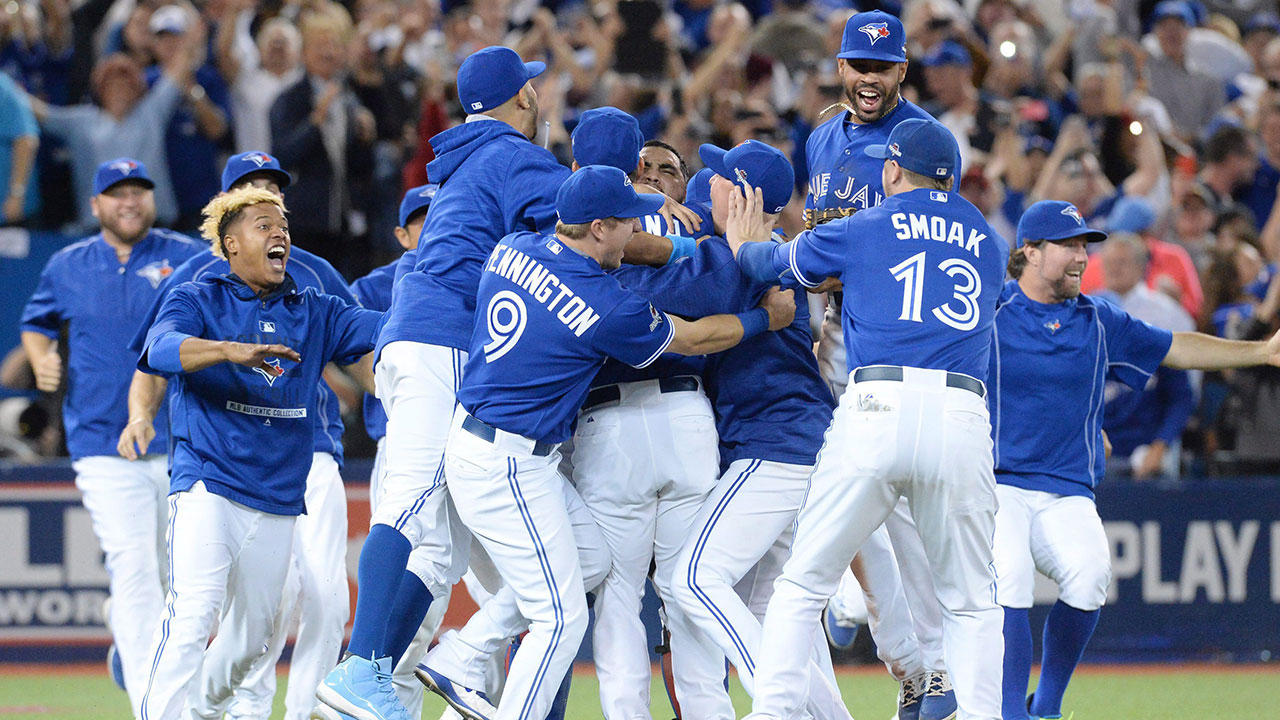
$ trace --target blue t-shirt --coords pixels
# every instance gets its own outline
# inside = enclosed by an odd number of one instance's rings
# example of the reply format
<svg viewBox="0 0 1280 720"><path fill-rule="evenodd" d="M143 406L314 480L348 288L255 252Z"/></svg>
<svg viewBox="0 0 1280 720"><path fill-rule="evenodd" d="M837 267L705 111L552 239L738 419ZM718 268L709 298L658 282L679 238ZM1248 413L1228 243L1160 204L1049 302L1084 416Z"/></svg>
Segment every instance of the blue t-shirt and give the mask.
<svg viewBox="0 0 1280 720"><path fill-rule="evenodd" d="M558 443L568 439L592 379L608 356L641 368L655 361L674 338L672 320L641 297L625 289L596 262L563 244L554 236L520 231L504 238L484 264L476 300L475 328L457 400L471 415L498 428L539 441Z"/></svg>
<svg viewBox="0 0 1280 720"><path fill-rule="evenodd" d="M202 480L210 492L267 514L296 515L305 512L304 493L312 458L313 410L324 367L330 361L349 365L371 350L382 313L361 308L311 288L301 291L288 275L281 287L262 298L233 274L183 284L169 292L148 335L137 369L171 377L173 412L170 494L187 490ZM225 361L194 373L183 372L178 352L182 341L190 337L227 341L285 345L300 353L300 364L281 358L267 362L282 369L279 375Z"/></svg>
<svg viewBox="0 0 1280 720"><path fill-rule="evenodd" d="M171 230L153 229L133 247L128 261L121 265L114 250L99 234L66 247L51 257L21 318L21 330L40 333L56 340L63 322L68 324L68 357L63 414L68 452L75 459L90 456L115 456L118 439L128 419L127 396L138 355L128 348L132 335L161 293L160 284L175 269L206 246ZM154 448L164 448L167 441L167 422L155 422Z"/></svg>
<svg viewBox="0 0 1280 720"><path fill-rule="evenodd" d="M25 92L7 75L0 71L0 198L7 198L11 184L12 166L12 146L15 140L25 136L39 138L39 128ZM23 212L26 217L33 217L40 209L40 198L36 168L33 164L26 182Z"/></svg>
<svg viewBox="0 0 1280 720"><path fill-rule="evenodd" d="M1052 305L1029 300L1014 280L1005 284L995 316L995 351L991 353L988 398L991 413L996 479L1000 483L1031 490L1092 498L1097 482L1103 477L1105 461L1102 437L1106 381L1111 379L1141 390L1169 351L1173 334L1138 320L1101 298L1084 295Z"/></svg>
<svg viewBox="0 0 1280 720"><path fill-rule="evenodd" d="M842 325L849 371L868 365L897 365L959 372L985 381L993 317L1009 254L1007 243L989 226L980 211L957 193L917 188L885 199L883 204L805 231L787 244L749 243L740 250L739 261L751 276L764 280L790 270L804 287L815 288L827 277L839 277L843 283Z"/></svg>
<svg viewBox="0 0 1280 720"><path fill-rule="evenodd" d="M395 283L392 303L378 341L378 352L392 341L411 341L465 350L469 347L476 304L476 290L482 266L502 237L519 230L552 232L556 221L555 200L557 190L569 173L550 152L534 144L505 122L483 119L446 130L431 139L436 156L427 167L429 177L440 185L421 233L417 252L410 258L416 265Z"/></svg>
<svg viewBox="0 0 1280 720"><path fill-rule="evenodd" d="M186 282L210 279L231 272L228 262L217 257L205 246L205 251L182 264L166 279L153 303L129 345L135 361L142 351L149 331L167 294L173 289ZM348 304L358 304L350 292L343 277L325 260L293 244L287 262L287 270L300 289L313 288L321 293L336 296ZM326 382L321 381L316 398L316 406L309 410L315 425L313 451L332 455L341 467L344 461L342 438L344 431L338 397Z"/></svg>
<svg viewBox="0 0 1280 720"><path fill-rule="evenodd" d="M820 210L851 208L861 211L883 203L882 171L884 160L866 156L865 147L887 143L893 128L902 121L913 118L933 119L927 112L903 98L893 110L876 122L863 125L846 121L849 113L845 112L823 123L810 134L806 144L806 154L809 180L805 208Z"/></svg>
<svg viewBox="0 0 1280 720"><path fill-rule="evenodd" d="M360 305L368 309L385 312L390 306L394 279L399 259L375 269L365 276L353 281L349 288L351 294ZM386 435L387 415L379 399L366 392L363 398L363 416L367 435L376 442Z"/></svg>
<svg viewBox="0 0 1280 720"><path fill-rule="evenodd" d="M801 290L796 293L796 315L791 325L776 332L766 332L748 339L733 348L709 357L704 375L716 415L722 469L739 459L748 458L812 466L831 418L834 400L828 387L821 377L814 352L806 294ZM725 240L714 236L700 243L694 255L662 268L624 267L614 274L629 289L635 291L666 312L692 317L742 313L755 307L772 283L754 281L742 272Z"/></svg>

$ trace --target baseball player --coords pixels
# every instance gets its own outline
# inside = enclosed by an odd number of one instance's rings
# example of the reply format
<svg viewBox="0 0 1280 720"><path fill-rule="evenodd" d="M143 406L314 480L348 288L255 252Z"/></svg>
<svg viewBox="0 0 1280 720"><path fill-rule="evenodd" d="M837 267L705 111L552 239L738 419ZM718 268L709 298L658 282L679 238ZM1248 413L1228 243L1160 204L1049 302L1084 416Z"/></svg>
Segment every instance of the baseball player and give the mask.
<svg viewBox="0 0 1280 720"><path fill-rule="evenodd" d="M934 120L910 119L897 123L884 145L867 147L865 153L883 158L882 182L887 198L882 204L804 232L785 245L743 241L770 239L758 192L735 198L728 224L728 239L747 275L766 282L789 270L806 287L817 287L826 277L839 277L844 284L843 330L852 384L837 406L798 518L792 549L767 610L757 670L753 718L791 718L802 709L815 625L845 566L905 495L922 538L944 616L944 649L962 719L994 720L1000 717L1001 617L995 602L990 540L996 507L984 383L996 300L1008 255L1007 246L972 205L951 190L958 151L953 135Z"/></svg>
<svg viewBox="0 0 1280 720"><path fill-rule="evenodd" d="M931 119L928 113L901 96L900 86L907 69L905 32L899 19L886 13L877 11L855 14L846 22L836 62L847 101L844 111L815 128L805 144L809 183L805 214L808 228L879 205L885 196L881 181L882 162L864 153L866 147L886 143L888 135L901 122L909 118ZM942 612L936 600L923 547L904 499L886 521L885 529L877 530L862 547L854 564L868 598L869 620L880 658L900 685L898 720L948 720L957 711L942 657ZM837 399L849 383L841 325L841 293L830 293L818 350L819 367ZM826 617L828 625L838 618Z"/></svg>
<svg viewBox="0 0 1280 720"><path fill-rule="evenodd" d="M814 361L806 302L795 307L795 323L779 332L758 337L708 359L704 377L714 404L719 446L719 481L679 537L679 544L658 567L653 580L662 593L675 597L675 610L684 615L733 662L746 689L752 691L760 625L753 608L762 615L774 577L788 548L792 526L833 402ZM759 283L743 276L722 238L707 238L691 258L656 270L626 267L616 275L624 285L665 309L692 316L736 311L753 306L771 283ZM770 214L780 212L790 199L794 178L784 154L758 141L748 141L727 152L706 144L700 151L703 161L716 172L711 182L711 214L716 232L724 230L732 176L763 188ZM830 660L824 643L814 651L826 656L825 667L811 676L810 707L815 717L848 717L829 672ZM726 691L712 679L695 698L680 696L682 710L691 718L731 718L734 714ZM606 410L595 410L590 397L578 433L594 425L592 442L620 444L627 429ZM733 589L755 567L757 572L741 598ZM681 682L681 652L673 647L677 683ZM685 430L677 449L693 434Z"/></svg>
<svg viewBox="0 0 1280 720"><path fill-rule="evenodd" d="M554 192L568 172L548 151L529 142L537 128L537 95L529 81L546 69L542 62L523 63L511 49L494 46L472 53L459 68L457 85L469 121L431 139L437 157L428 166L428 176L441 184L425 222L415 267L396 282L386 324L380 333L376 369L377 393L388 415L382 495L358 564L359 592L348 656L321 684L316 695L329 706L362 720L380 720L407 715L390 690L388 677L376 668L395 666L393 648L406 648L434 596L440 596L463 574L469 540L451 513L442 462L450 417L471 341L476 287L483 264L500 238L514 230L550 228L555 218ZM408 566L410 550L425 544L431 567ZM388 623L393 606L401 609L399 634L388 638Z"/></svg>
<svg viewBox="0 0 1280 720"><path fill-rule="evenodd" d="M420 717L423 697L423 687L414 674L414 669L425 653L440 624L449 601L450 591L446 590L445 595L432 599L431 608L393 672L393 682L397 696L414 717ZM399 225L394 229L396 240L408 253L416 249L429 206L439 186L434 183L412 188L404 194L399 210ZM349 289L363 307L385 312L390 306L395 275L400 259L393 261L352 282ZM366 432L378 444L370 484L371 508L375 510L380 500L381 477L385 456L386 414L381 403L373 394L365 393L363 411ZM411 553L409 563L429 563L428 559L414 557L427 551L421 548Z"/></svg>
<svg viewBox="0 0 1280 720"><path fill-rule="evenodd" d="M997 602L1004 607L1004 720L1061 718L1061 704L1066 687L1094 629L1111 579L1109 546L1094 501L1094 491L1103 476L1105 460L1102 420L1105 414L1104 385L1110 379L1140 390L1159 367L1213 370L1260 365L1280 365L1280 335L1263 342L1233 341L1193 332L1169 332L1132 317L1108 301L1079 293L1087 261L1086 244L1106 239L1105 233L1087 227L1078 209L1067 202L1045 200L1030 206L1018 223L1016 245L995 318L995 343L990 359L992 437L999 504L994 539ZM1035 569L1059 585L1059 597L1046 619L1039 686L1031 698L1026 698L1032 658L1032 637L1028 618ZM1016 393L1003 390L1016 384Z"/></svg>
<svg viewBox="0 0 1280 720"><path fill-rule="evenodd" d="M320 383L316 395L316 406L309 408L315 426L313 456L305 487L308 512L295 522L294 553L274 629L267 643L269 648L240 683L229 710L233 717L259 717L269 714L276 691L275 668L285 645L295 609L301 608L286 700L286 718L306 718L315 703L312 687L336 664L350 610L346 568L346 503L340 471L343 460L343 425L337 396L325 381ZM259 150L232 155L225 166L220 184L224 193L247 187L263 189L280 197L293 178L280 167L277 159ZM130 423L121 435L118 451L129 459L154 442L145 432L165 389L165 378L137 371L130 389ZM208 249L179 266L167 279L129 348L140 355L148 332L167 294L182 283L209 279L231 271L227 261ZM300 289L314 288L319 292L339 297L348 304L357 304L339 273L325 260L295 246L289 256L290 274ZM206 656L204 678L213 680L229 660L216 651Z"/></svg>
<svg viewBox="0 0 1280 720"><path fill-rule="evenodd" d="M291 242L283 202L274 192L249 187L216 197L205 209L202 232L217 255L226 259L232 272L172 289L148 333L138 369L174 378L172 474L170 493L170 589L157 626L141 715L143 720L178 718L187 706L192 717L221 718L232 692L267 647L261 643L272 631L290 561L295 517L302 513L315 424L310 415L324 366L331 361L350 365L372 350L381 313L362 309L311 289L301 292L286 271ZM219 659L204 670L201 685L191 688L204 656ZM218 611L223 610L217 638L205 649Z"/></svg>
<svg viewBox="0 0 1280 720"><path fill-rule="evenodd" d="M505 237L485 263L478 290L475 330L447 447L445 466L459 516L483 545L531 626L511 667L495 718L543 718L550 706L556 681L569 668L587 624L582 575L558 469L558 444L565 441L600 363L609 355L644 368L665 352L700 354L727 349L744 338L792 322L792 296L770 296L763 306L735 316L717 315L689 323L663 313L639 297L624 290L604 270L616 268L637 224L633 219L656 212L663 202L659 196L637 195L621 169L591 165L572 175L558 191L556 207L560 219L554 235L519 232Z"/></svg>
<svg viewBox="0 0 1280 720"><path fill-rule="evenodd" d="M132 464L115 455L115 441L126 424L126 391L136 357L126 349L132 332L157 296L162 279L203 248L186 236L152 227L155 218L154 185L144 164L125 157L103 163L96 171L91 206L102 227L99 233L62 249L50 259L20 319L21 342L42 392L55 392L63 385L64 369L58 346L59 331L66 323L68 358L63 413L67 443L79 489L107 562L112 600L108 619L134 715L138 713L149 666L147 653L154 622L163 605L167 472L167 460L161 455L149 455ZM149 432L158 437L161 449L167 444L167 425L146 423Z"/></svg>

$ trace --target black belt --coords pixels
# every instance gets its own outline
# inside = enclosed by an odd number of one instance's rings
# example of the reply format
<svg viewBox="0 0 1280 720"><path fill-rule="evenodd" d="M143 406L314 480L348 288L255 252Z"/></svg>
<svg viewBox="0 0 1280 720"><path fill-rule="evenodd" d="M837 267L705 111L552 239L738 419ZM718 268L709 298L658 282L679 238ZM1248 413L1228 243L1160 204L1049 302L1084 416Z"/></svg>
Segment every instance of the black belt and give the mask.
<svg viewBox="0 0 1280 720"><path fill-rule="evenodd" d="M494 443L498 429L468 414L462 422L462 428L477 437L488 442ZM533 441L532 456L543 457L548 456L555 448L555 444L539 441Z"/></svg>
<svg viewBox="0 0 1280 720"><path fill-rule="evenodd" d="M611 402L619 402L621 398L621 391L619 385L614 384L595 388L590 390L582 407L583 411ZM658 379L660 393L687 392L696 392L699 388L699 380L694 376L675 376Z"/></svg>
<svg viewBox="0 0 1280 720"><path fill-rule="evenodd" d="M873 381L903 381L904 372L902 366L868 366L856 369L853 376L854 383ZM985 387L982 382L972 377L959 373L947 372L945 384L949 387L967 390L976 394L980 397L985 397Z"/></svg>

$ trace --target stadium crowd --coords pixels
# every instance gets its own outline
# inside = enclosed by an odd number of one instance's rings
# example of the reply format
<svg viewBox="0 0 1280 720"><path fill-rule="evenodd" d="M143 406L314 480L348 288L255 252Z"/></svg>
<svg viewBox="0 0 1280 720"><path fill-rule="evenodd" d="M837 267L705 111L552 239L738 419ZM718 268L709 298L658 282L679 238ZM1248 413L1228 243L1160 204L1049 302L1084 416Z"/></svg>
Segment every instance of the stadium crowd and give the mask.
<svg viewBox="0 0 1280 720"><path fill-rule="evenodd" d="M1008 239L1024 209L1038 199L1068 200L1113 238L1091 257L1085 292L1107 294L1129 312L1167 330L1198 329L1228 338L1263 339L1280 327L1280 20L1269 0L1074 0L1048 4L1022 0L745 0L601 0L592 3L569 0L208 0L194 4L139 0L10 0L0 7L0 215L4 225L65 231L68 241L96 227L88 204L95 167L123 154L144 161L156 183L157 224L192 233L229 154L268 150L296 180L287 192L295 243L331 261L350 281L396 256L397 210L403 190L425 183L431 138L464 118L453 84L460 61L479 48L500 43L550 68L534 82L543 123L535 140L570 164L570 133L583 110L611 104L636 116L647 140L663 140L694 165L703 141L727 148L752 138L781 149L802 169L807 135L846 98L834 61L846 19L857 10L884 9L902 17L910 41L904 95L937 117L959 139L964 170L960 189ZM1107 429L1116 452L1109 470L1141 479L1196 474L1272 471L1280 464L1280 371L1264 369L1208 374L1162 369L1142 393L1109 387ZM37 413L15 407L0 418L36 438L13 456L57 451ZM795 196L780 224L790 233L801 231L808 173L797 171ZM19 351L6 360L0 381L13 388L32 383ZM347 397L355 420L359 393Z"/></svg>

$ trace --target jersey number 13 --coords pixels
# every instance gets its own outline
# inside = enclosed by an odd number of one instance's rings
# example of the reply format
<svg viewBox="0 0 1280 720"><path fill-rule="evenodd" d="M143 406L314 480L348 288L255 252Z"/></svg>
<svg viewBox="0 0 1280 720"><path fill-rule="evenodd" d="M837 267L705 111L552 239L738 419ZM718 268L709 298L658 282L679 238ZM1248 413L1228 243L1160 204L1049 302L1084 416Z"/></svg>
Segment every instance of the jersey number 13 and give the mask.
<svg viewBox="0 0 1280 720"><path fill-rule="evenodd" d="M958 330L967 331L974 329L979 322L978 298L982 290L980 277L972 265L963 259L949 258L940 263L937 267L954 280L954 300L935 308L931 312L939 321ZM921 323L926 253L921 251L890 269L892 276L904 284L902 310L898 319ZM959 311L951 306L957 301L960 307Z"/></svg>

